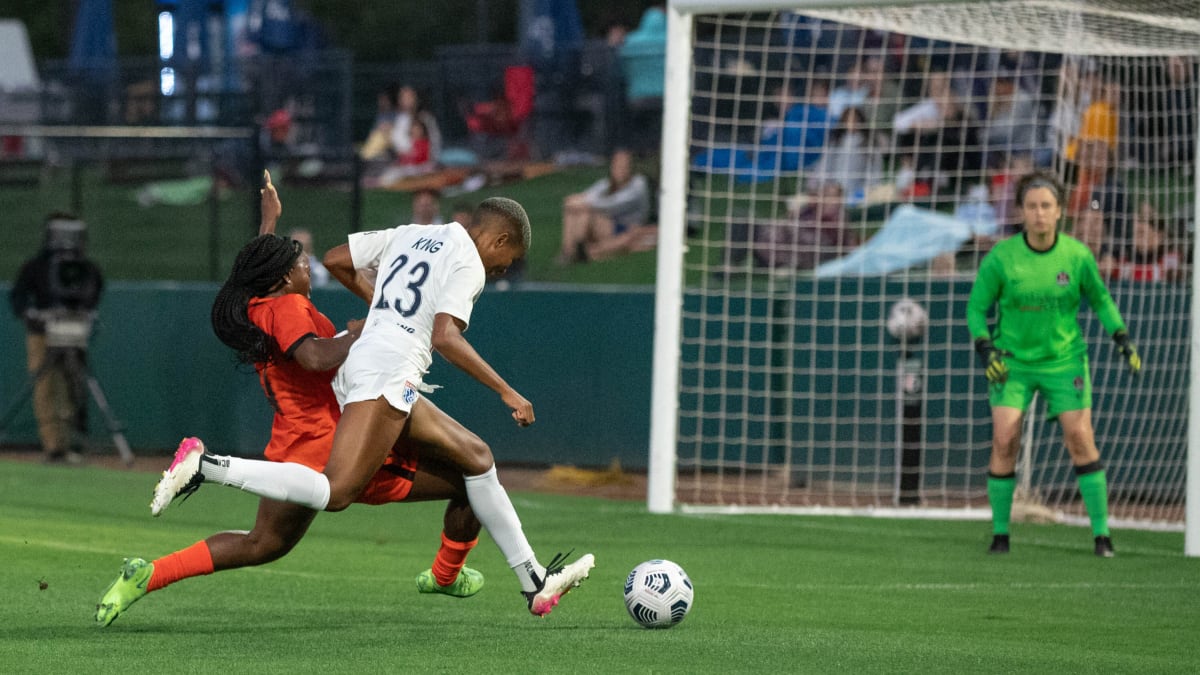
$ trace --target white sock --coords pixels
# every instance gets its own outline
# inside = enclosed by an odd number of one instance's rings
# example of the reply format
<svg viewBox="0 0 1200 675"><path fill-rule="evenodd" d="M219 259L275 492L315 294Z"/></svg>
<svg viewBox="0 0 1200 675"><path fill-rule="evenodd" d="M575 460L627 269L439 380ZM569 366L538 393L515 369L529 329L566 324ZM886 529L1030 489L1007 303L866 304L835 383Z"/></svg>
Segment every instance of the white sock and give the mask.
<svg viewBox="0 0 1200 675"><path fill-rule="evenodd" d="M322 473L300 464L275 462L205 454L200 463L201 472L206 480L237 488L258 496L302 505L317 510L324 510L330 500L330 487L327 477Z"/></svg>
<svg viewBox="0 0 1200 675"><path fill-rule="evenodd" d="M505 556L507 562L517 576L525 592L537 591L545 573L545 568L538 563L532 549L525 536L518 516L505 490L499 482L494 464L487 472L476 476L464 476L468 499L476 516Z"/></svg>

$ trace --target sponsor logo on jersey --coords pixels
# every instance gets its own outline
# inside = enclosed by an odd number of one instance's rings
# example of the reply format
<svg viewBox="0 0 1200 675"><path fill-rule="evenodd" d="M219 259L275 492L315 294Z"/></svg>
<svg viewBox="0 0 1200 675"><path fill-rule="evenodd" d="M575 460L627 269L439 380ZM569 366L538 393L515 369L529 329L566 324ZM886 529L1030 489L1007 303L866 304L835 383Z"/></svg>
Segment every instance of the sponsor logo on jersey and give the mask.
<svg viewBox="0 0 1200 675"><path fill-rule="evenodd" d="M1078 391L1082 391L1084 386L1084 379L1080 376L1076 376L1073 381L1073 387Z"/></svg>
<svg viewBox="0 0 1200 675"><path fill-rule="evenodd" d="M1070 281L1069 274L1065 271L1060 271L1057 275L1056 280L1057 284L1064 287L1069 285Z"/></svg>
<svg viewBox="0 0 1200 675"><path fill-rule="evenodd" d="M402 395L403 401L407 404L412 405L417 399L418 395L414 386L410 383L406 381L403 390Z"/></svg>

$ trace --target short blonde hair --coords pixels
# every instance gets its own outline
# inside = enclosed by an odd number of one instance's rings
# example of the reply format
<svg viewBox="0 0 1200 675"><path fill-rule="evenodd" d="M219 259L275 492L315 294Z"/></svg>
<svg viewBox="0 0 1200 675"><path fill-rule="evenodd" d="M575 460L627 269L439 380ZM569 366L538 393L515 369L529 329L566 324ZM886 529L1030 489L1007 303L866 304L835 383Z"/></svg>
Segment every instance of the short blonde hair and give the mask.
<svg viewBox="0 0 1200 675"><path fill-rule="evenodd" d="M478 222L484 214L493 214L504 219L512 234L517 237L523 248L528 249L531 244L531 223L525 210L517 201L504 197L491 197L480 203L476 208L473 220Z"/></svg>

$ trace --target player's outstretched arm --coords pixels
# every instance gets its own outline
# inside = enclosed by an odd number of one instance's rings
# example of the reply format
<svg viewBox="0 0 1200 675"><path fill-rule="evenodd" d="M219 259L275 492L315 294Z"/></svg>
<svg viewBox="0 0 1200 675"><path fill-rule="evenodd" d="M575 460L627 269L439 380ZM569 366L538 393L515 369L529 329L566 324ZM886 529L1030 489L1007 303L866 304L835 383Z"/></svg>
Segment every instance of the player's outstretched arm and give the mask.
<svg viewBox="0 0 1200 675"><path fill-rule="evenodd" d="M367 303L371 301L374 291L374 280L366 276L356 269L351 254L349 244L342 244L327 251L322 260L323 264L334 278L338 280L344 286Z"/></svg>
<svg viewBox="0 0 1200 675"><path fill-rule="evenodd" d="M508 384L478 353L462 334L463 323L451 314L439 313L435 315L431 346L448 361L500 395L503 401L509 408L515 421L522 426L528 426L535 421L532 404Z"/></svg>
<svg viewBox="0 0 1200 675"><path fill-rule="evenodd" d="M271 180L269 171L263 170L264 185L260 192L260 203L261 217L259 235L275 233L277 222L282 212L282 207L276 189Z"/></svg>

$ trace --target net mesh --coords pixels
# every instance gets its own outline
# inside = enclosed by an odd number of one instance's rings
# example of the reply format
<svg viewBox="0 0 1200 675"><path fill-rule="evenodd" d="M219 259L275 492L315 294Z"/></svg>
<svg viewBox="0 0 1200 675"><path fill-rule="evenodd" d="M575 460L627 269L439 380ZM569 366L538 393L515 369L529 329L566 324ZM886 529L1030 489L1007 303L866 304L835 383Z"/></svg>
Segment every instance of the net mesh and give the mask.
<svg viewBox="0 0 1200 675"><path fill-rule="evenodd" d="M957 510L986 507L985 479L992 435L986 390L965 326L965 304L978 262L995 242L1020 230L1013 202L1014 179L1036 167L1054 171L1066 184L1065 229L1092 247L1147 366L1136 380L1126 374L1092 312L1079 316L1091 349L1096 437L1107 466L1113 515L1121 522L1182 522L1185 475L1191 256L1194 229L1195 133L1200 6L1192 2L1059 2L966 3L950 5L694 16L689 128L688 235L684 277L675 496L682 504L869 509L905 505ZM1018 472L1026 499L1062 518L1083 517L1074 475L1059 432L1035 401ZM884 325L892 306L908 296L928 313L924 329L900 341Z"/></svg>

